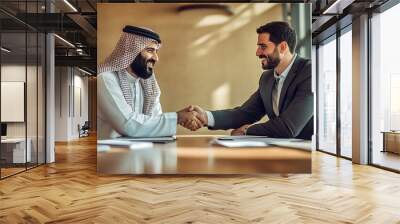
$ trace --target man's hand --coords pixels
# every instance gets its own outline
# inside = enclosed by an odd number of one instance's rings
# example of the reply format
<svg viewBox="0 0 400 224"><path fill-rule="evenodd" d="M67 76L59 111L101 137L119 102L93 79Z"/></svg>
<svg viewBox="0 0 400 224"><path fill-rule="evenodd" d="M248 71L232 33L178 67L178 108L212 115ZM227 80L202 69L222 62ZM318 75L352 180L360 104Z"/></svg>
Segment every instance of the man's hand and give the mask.
<svg viewBox="0 0 400 224"><path fill-rule="evenodd" d="M204 110L200 107L196 105L191 105L187 107L189 111L194 111L198 113L199 114L198 119L199 119L203 122L204 126L207 126L208 124L208 119L206 111Z"/></svg>
<svg viewBox="0 0 400 224"><path fill-rule="evenodd" d="M191 130L192 131L194 131L204 126L203 120L202 119L200 115L189 106L190 107L185 108L180 111L177 112L178 116L178 124L179 124L184 127Z"/></svg>
<svg viewBox="0 0 400 224"><path fill-rule="evenodd" d="M235 136L240 135L245 135L247 130L250 125L246 124L248 125L244 125L237 129L234 129L231 133L231 135L237 135Z"/></svg>

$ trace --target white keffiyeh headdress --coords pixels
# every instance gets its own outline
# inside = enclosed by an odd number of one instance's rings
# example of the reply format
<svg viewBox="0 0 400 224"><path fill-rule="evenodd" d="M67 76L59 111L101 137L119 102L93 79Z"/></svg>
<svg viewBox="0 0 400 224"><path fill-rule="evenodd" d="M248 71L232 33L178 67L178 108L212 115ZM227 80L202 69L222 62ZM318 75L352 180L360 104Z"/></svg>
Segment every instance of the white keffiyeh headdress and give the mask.
<svg viewBox="0 0 400 224"><path fill-rule="evenodd" d="M156 42L159 49L161 46L161 42L159 36L149 29L127 26L122 30L124 31L111 55L106 58L104 62L98 65L98 73L113 71L118 74L120 85L122 92L126 101L133 109L135 104L133 94L128 82L128 77L129 73L120 71L127 69L134 60L140 53L143 50L152 43ZM143 113L147 115L151 115L151 112L155 105L156 100L160 95L160 89L154 74L149 79L139 79L144 91L144 102Z"/></svg>

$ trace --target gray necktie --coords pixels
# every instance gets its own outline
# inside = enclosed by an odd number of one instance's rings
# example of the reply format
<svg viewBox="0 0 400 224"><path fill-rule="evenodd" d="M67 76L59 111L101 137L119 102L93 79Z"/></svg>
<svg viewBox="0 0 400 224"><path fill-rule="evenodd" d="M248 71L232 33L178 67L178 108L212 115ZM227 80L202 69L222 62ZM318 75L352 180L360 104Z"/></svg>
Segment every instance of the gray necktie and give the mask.
<svg viewBox="0 0 400 224"><path fill-rule="evenodd" d="M274 114L277 116L279 116L279 107L278 103L279 105L278 98L278 87L280 79L279 77L277 78L275 78L275 79L272 92L272 103Z"/></svg>

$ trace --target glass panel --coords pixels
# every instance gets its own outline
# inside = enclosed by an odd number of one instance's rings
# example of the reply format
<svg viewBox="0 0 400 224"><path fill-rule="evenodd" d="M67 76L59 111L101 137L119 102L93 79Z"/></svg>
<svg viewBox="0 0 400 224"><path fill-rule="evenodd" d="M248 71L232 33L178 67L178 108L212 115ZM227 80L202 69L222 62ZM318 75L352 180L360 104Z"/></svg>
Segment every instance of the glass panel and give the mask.
<svg viewBox="0 0 400 224"><path fill-rule="evenodd" d="M333 40L325 44L319 46L318 51L318 87L319 91L318 96L318 149L332 153L336 153L336 40L334 37Z"/></svg>
<svg viewBox="0 0 400 224"><path fill-rule="evenodd" d="M2 113L2 135L4 135L0 147L0 167L5 167L0 170L2 178L23 170L27 167L32 167L45 162L45 78L44 70L45 60L45 35L40 33L21 22L0 12L0 19L7 19L7 23L0 23L1 29L1 61L2 103L0 109ZM28 19L33 25L38 21L33 21L36 17L29 18L27 13L43 13L45 10L45 0L40 1L1 1L0 6L8 11L12 12L18 18L22 20ZM4 96L8 100L3 100Z"/></svg>
<svg viewBox="0 0 400 224"><path fill-rule="evenodd" d="M6 133L4 133L1 142L1 156L3 168L1 172L3 177L25 170L25 161L30 159L29 151L26 151L26 134L25 111L26 67L26 32L1 33L1 41L2 47L8 49L7 51L1 50L1 57L1 120L3 125L6 124Z"/></svg>
<svg viewBox="0 0 400 224"><path fill-rule="evenodd" d="M343 34L340 38L340 70L341 68L340 77L340 110L341 132L341 155L351 158L352 156L352 34L351 30Z"/></svg>
<svg viewBox="0 0 400 224"><path fill-rule="evenodd" d="M38 85L38 140L38 163L41 164L45 163L45 61L46 57L45 50L45 35L39 32L38 39L39 37L38 54L38 61L39 59L38 68L38 79L37 77Z"/></svg>
<svg viewBox="0 0 400 224"><path fill-rule="evenodd" d="M400 4L380 14L375 15L371 20L372 30L372 50L371 54L372 60L372 74L371 81L372 95L371 99L372 143L372 163L393 169L400 170L400 107L399 103L400 87L400 65L398 61L398 53L400 50L400 45L398 41L398 31L392 27L397 27L397 24L400 19ZM385 140L382 132L389 132L385 135L387 138ZM391 131L399 131L396 133L390 133Z"/></svg>
<svg viewBox="0 0 400 224"><path fill-rule="evenodd" d="M37 154L38 147L37 138L38 127L37 120L38 122L37 115L38 115L37 110L38 99L37 92L37 77L38 69L37 65L38 61L38 48L37 50L38 42L38 37L36 31L27 33L28 42L27 69L27 93L26 97L27 105L27 143L28 145L27 150L32 151L28 154L31 158L28 159L28 168L32 167L37 165L38 152Z"/></svg>

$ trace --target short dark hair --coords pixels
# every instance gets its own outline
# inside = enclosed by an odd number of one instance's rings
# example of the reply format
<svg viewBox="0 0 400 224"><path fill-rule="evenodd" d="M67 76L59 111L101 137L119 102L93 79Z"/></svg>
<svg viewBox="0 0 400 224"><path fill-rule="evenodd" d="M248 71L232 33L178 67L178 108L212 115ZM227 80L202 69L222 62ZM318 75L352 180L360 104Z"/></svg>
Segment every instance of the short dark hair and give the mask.
<svg viewBox="0 0 400 224"><path fill-rule="evenodd" d="M275 21L266 24L259 27L256 31L258 34L265 33L269 33L270 35L270 41L277 45L283 41L286 41L289 47L290 52L293 53L296 47L297 41L296 32L287 22L279 21Z"/></svg>

